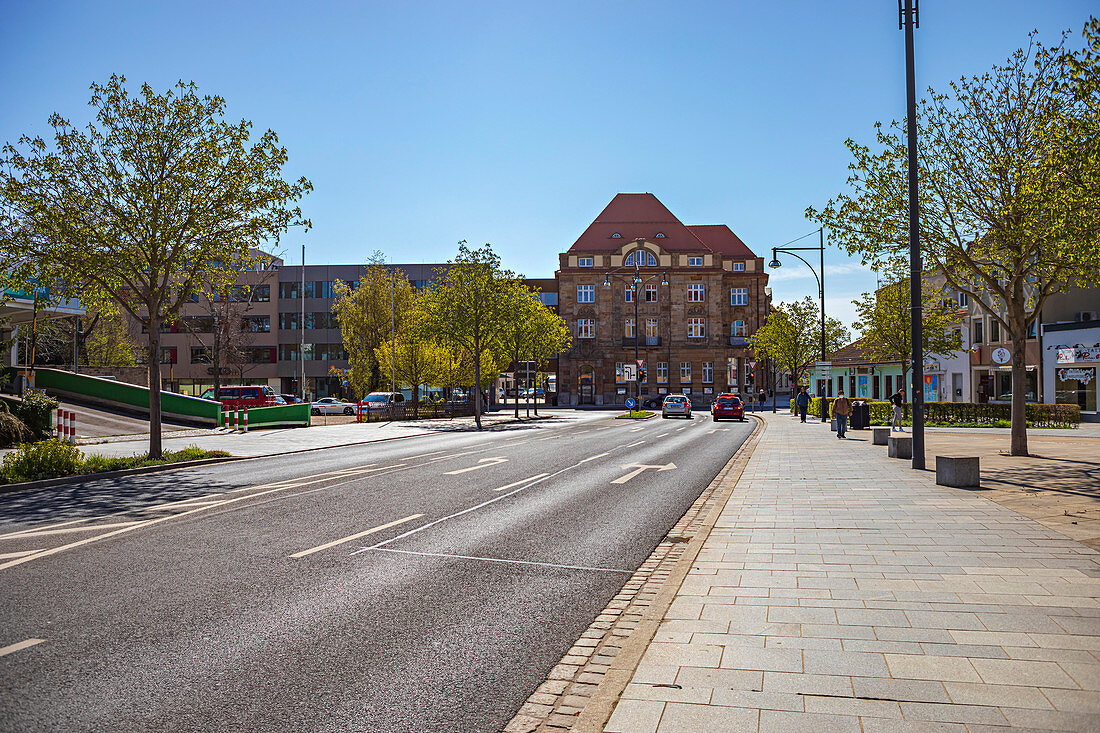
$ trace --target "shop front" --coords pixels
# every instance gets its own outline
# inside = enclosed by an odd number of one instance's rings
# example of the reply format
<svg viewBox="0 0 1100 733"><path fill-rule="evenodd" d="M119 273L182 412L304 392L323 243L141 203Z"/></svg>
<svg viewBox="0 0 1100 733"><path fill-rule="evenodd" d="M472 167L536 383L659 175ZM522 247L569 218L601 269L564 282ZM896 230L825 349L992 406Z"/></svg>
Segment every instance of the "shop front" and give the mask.
<svg viewBox="0 0 1100 733"><path fill-rule="evenodd" d="M1044 354L1044 370L1045 392L1049 395L1046 401L1058 404L1075 404L1080 407L1083 419L1090 420L1100 419L1098 408L1100 404L1100 323L1092 321L1083 323L1061 324L1046 324L1044 328L1049 345Z"/></svg>

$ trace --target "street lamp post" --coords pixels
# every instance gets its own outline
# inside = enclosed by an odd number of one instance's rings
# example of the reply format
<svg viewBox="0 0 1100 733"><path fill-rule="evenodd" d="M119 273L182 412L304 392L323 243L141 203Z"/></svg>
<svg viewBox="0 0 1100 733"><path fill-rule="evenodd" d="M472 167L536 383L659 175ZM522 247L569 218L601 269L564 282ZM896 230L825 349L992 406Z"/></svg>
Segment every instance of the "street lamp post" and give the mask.
<svg viewBox="0 0 1100 733"><path fill-rule="evenodd" d="M819 247L773 247L773 260L769 263L769 267L774 268L780 267L781 263L777 258L777 253L784 253L792 255L804 263L814 275L819 287L819 292L821 319L820 346L822 363L827 360L826 337L825 328L826 324L824 290L824 247L823 226L819 230ZM796 253L796 251L820 251L820 277L808 261ZM824 407L824 394L822 394L822 411L821 422L827 422L827 411Z"/></svg>
<svg viewBox="0 0 1100 733"><path fill-rule="evenodd" d="M643 251L640 246L645 243L645 238L638 238L634 240L638 247L634 254L633 274L629 278L616 275L619 271L629 269L625 267L616 268L605 273L604 287L610 287L612 275L625 282L629 279L633 291L634 311L634 351L635 365L634 394L635 410L640 406L639 371L639 290L637 286L661 276L663 285L668 285L667 273L659 273L643 279L641 275L638 259L638 252Z"/></svg>

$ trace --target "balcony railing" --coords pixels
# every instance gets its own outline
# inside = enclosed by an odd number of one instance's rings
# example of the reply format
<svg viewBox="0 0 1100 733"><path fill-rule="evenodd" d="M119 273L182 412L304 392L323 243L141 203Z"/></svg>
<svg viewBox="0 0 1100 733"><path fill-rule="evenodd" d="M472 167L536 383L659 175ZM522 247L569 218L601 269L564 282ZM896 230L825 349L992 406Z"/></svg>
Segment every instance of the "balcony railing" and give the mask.
<svg viewBox="0 0 1100 733"><path fill-rule="evenodd" d="M637 339L638 345L640 347L656 347L662 345L661 337L657 336L644 336ZM622 347L633 347L637 338L624 336L622 339Z"/></svg>

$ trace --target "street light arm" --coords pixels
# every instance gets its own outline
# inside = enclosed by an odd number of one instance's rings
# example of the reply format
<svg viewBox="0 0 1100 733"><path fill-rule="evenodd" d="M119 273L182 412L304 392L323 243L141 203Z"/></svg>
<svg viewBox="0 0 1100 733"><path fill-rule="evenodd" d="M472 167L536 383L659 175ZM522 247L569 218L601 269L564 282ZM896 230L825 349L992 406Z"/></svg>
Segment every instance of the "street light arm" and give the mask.
<svg viewBox="0 0 1100 733"><path fill-rule="evenodd" d="M819 295L821 292L822 288L820 279L815 269L804 258L792 251L792 249L809 250L817 251L819 248L773 248L773 260L777 259L775 255L779 252L789 254L795 257L801 261L810 269L811 273L815 275L815 280L819 287Z"/></svg>

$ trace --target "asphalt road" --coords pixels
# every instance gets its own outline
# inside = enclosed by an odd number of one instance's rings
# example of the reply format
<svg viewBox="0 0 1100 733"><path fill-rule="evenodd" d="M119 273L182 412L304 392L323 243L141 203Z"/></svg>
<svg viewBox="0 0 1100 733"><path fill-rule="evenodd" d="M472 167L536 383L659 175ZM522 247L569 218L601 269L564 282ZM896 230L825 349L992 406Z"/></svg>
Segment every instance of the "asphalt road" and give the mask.
<svg viewBox="0 0 1100 733"><path fill-rule="evenodd" d="M443 434L121 479L0 497L0 731L499 731L737 449L752 423L713 423L705 413L691 420L624 421L590 414L478 433Z"/></svg>

